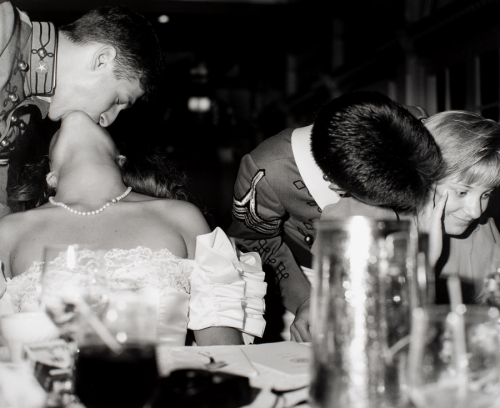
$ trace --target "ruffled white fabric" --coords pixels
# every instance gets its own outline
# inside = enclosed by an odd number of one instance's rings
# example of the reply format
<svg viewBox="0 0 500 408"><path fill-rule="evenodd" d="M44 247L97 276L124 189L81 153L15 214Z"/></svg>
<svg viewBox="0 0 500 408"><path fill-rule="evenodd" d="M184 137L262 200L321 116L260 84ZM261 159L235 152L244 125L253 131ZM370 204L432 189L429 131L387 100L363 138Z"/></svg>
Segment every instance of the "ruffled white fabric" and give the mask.
<svg viewBox="0 0 500 408"><path fill-rule="evenodd" d="M43 266L43 262L34 262L29 269L22 274L13 278L7 278L6 283L6 291L0 301L1 305L0 307L7 315L6 311L10 308L11 312L30 312L39 310L38 291L41 274Z"/></svg>
<svg viewBox="0 0 500 408"><path fill-rule="evenodd" d="M265 309L264 297L267 285L264 281L264 274L262 270L260 256L256 253L241 253L234 248L232 243L219 227L211 233L197 237L194 269L191 278L191 296L189 316L189 329L198 330L213 326L227 326L236 328L247 334L244 338L246 344L253 342L253 336L261 337L265 327L265 321L263 317Z"/></svg>
<svg viewBox="0 0 500 408"><path fill-rule="evenodd" d="M187 329L198 330L215 326L227 326L239 329L242 333L246 344L253 341L254 336L262 336L265 326L263 315L265 310L264 298L266 285L259 255L255 253L242 254L236 251L231 242L221 229L217 228L214 232L197 237L195 260L182 259L173 254L167 249L156 251L142 247L128 250L116 249L106 252L105 259L109 291L114 292L126 290L142 293L156 306L158 317L157 337L160 342L175 346L184 346ZM28 271L7 281L7 290L0 302L0 306L7 303L14 312L32 311L37 308L43 262L35 262ZM61 279L55 279L55 285L60 284L60 290L64 290L68 273L64 269L65 259L59 258L54 262L60 264ZM84 250L78 256L92 259L92 251ZM87 263L77 261L78 265Z"/></svg>

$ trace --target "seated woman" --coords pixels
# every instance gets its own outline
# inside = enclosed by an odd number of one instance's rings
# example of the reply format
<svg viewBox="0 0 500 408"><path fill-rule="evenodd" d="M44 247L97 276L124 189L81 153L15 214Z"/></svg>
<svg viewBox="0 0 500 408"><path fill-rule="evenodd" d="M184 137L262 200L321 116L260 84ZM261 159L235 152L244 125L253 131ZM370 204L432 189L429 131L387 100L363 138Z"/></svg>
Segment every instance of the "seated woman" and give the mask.
<svg viewBox="0 0 500 408"><path fill-rule="evenodd" d="M265 285L259 256L255 254L238 254L220 228L211 232L201 212L194 205L182 200L157 198L134 192L124 183L117 160L118 154L116 147L107 131L96 124L85 114L75 112L63 119L60 130L53 137L49 149L50 171L45 180L57 192L50 202L27 211L14 213L0 219L0 255L7 281L5 298L9 296L18 312L31 307L36 301L35 281L39 278L43 265L43 247L54 244L86 244L109 250L106 255L110 288L118 287L133 290L148 288L157 290L158 329L157 334L160 341L173 345L184 345L187 328L194 331L196 341L199 345L220 344L239 344L263 333L265 322L263 318Z"/></svg>
<svg viewBox="0 0 500 408"><path fill-rule="evenodd" d="M485 277L500 265L494 265L496 252L500 249L500 235L492 218L482 216L487 208L493 190L500 185L500 124L473 113L462 111L446 111L434 115L424 120L424 124L434 137L441 150L444 163L444 173L438 182L431 206L436 202L435 213L443 233L442 250L436 264L436 276L442 278L453 275L459 276L462 281L464 302L469 303L480 303ZM437 302L448 303L445 281L438 279L437 292Z"/></svg>

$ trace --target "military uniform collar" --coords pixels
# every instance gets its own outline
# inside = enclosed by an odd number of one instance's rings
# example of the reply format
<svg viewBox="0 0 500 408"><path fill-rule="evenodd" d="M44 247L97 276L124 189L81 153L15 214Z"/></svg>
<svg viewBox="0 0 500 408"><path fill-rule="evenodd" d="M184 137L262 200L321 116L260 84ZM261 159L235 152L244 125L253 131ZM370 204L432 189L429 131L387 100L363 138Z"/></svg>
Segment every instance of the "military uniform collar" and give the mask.
<svg viewBox="0 0 500 408"><path fill-rule="evenodd" d="M329 188L330 181L324 180L322 171L315 161L311 151L310 140L311 136L312 124L310 126L294 129L291 136L291 144L294 157L296 163L300 174L311 195L322 210L326 205L336 203L340 200L341 196Z"/></svg>
<svg viewBox="0 0 500 408"><path fill-rule="evenodd" d="M26 94L33 96L50 97L54 92L56 85L57 44L57 31L53 23L32 21L32 25L31 48L30 53L29 74L27 84L28 88Z"/></svg>

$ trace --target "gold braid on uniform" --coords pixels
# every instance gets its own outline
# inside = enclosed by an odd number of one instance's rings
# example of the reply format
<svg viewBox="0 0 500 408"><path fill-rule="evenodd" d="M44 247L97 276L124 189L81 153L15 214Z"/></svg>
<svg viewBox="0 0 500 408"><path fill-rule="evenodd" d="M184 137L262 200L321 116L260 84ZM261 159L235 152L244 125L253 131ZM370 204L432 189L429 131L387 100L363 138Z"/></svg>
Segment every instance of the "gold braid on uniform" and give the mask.
<svg viewBox="0 0 500 408"><path fill-rule="evenodd" d="M240 200L233 196L233 215L238 219L244 222L247 227L253 230L266 235L276 235L280 232L282 224L282 219L265 220L258 215L257 210L257 201L256 203L257 196L256 187L258 183L265 175L265 170L259 170L252 179L250 188Z"/></svg>

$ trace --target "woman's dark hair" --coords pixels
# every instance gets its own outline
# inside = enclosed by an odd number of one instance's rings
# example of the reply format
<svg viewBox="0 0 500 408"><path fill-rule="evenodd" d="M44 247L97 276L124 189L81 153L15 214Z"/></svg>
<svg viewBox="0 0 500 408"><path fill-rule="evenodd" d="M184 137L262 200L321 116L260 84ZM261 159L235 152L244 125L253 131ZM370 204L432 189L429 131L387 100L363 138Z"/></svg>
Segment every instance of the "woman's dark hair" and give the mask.
<svg viewBox="0 0 500 408"><path fill-rule="evenodd" d="M46 176L50 169L48 154L50 141L52 136L58 128L58 124L48 121L43 121L38 114L31 115L30 124L25 133L16 139L13 146L15 148L10 152L7 188L8 200L8 205L12 213L15 212L23 211L40 206L48 201L48 197L54 194L54 190L46 184Z"/></svg>
<svg viewBox="0 0 500 408"><path fill-rule="evenodd" d="M135 192L155 197L192 201L186 187L188 178L185 172L178 169L174 162L168 160L162 152L158 150L157 150L132 157L128 157L121 166L122 177L125 184L132 187Z"/></svg>
<svg viewBox="0 0 500 408"><path fill-rule="evenodd" d="M8 204L11 212L16 212L28 210L37 207L46 203L49 197L55 194L55 190L46 183L46 175L50 170L48 156L44 156L37 163L26 163L22 168L14 179L9 176L9 180L7 188L8 196Z"/></svg>

